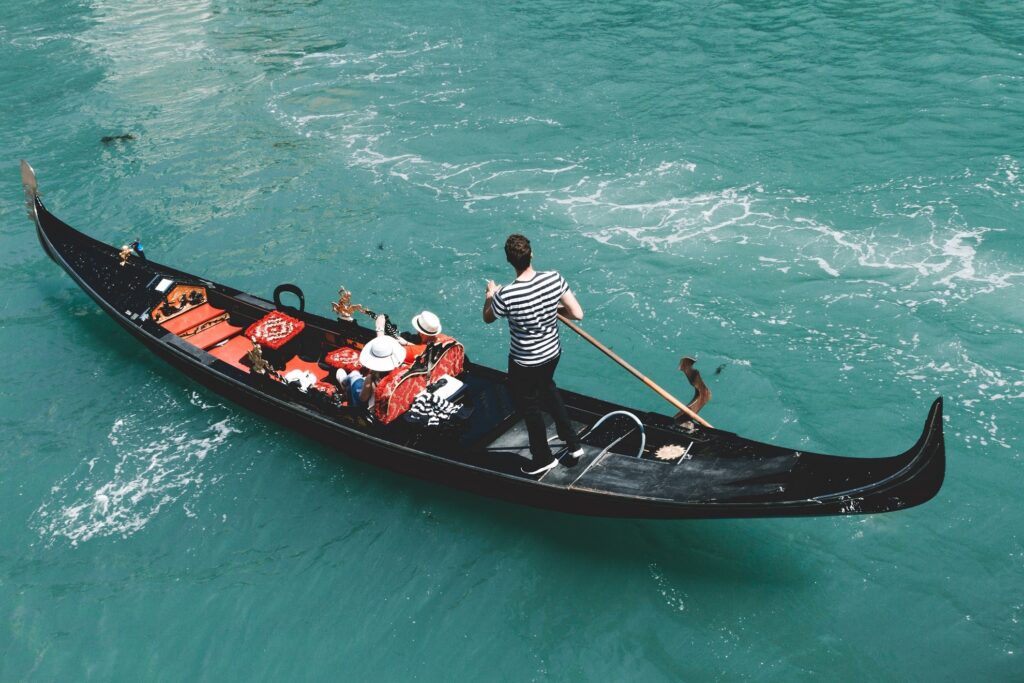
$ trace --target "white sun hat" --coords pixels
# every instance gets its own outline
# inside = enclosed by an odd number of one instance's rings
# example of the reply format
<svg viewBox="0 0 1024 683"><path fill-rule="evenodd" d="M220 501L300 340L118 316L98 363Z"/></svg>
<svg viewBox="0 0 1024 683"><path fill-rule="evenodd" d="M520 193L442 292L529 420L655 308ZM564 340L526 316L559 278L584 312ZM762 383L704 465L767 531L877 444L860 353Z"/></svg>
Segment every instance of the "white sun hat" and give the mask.
<svg viewBox="0 0 1024 683"><path fill-rule="evenodd" d="M423 311L414 317L411 322L412 326L420 333L429 336L434 336L440 333L442 329L441 323L437 315L429 311Z"/></svg>
<svg viewBox="0 0 1024 683"><path fill-rule="evenodd" d="M396 339L388 336L381 336L375 338L364 346L360 354L360 361L363 367L373 371L387 372L398 368L405 360L405 350Z"/></svg>

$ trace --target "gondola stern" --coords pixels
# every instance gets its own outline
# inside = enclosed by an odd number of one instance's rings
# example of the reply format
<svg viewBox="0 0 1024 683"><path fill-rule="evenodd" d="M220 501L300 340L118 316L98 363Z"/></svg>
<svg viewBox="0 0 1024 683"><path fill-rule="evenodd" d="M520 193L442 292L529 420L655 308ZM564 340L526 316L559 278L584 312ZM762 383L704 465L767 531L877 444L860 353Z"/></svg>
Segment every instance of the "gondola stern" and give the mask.
<svg viewBox="0 0 1024 683"><path fill-rule="evenodd" d="M938 494L944 481L945 473L945 450L943 420L943 399L940 395L933 402L928 414L921 436L916 444L901 457L906 459L904 479L899 487L898 509L908 508L928 502Z"/></svg>

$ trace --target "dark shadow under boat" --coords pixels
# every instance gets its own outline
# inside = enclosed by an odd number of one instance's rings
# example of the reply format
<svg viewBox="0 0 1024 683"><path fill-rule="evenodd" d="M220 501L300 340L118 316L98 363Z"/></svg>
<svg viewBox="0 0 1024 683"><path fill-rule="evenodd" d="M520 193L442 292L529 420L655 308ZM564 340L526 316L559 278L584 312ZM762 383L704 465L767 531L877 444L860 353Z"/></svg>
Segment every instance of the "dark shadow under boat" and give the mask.
<svg viewBox="0 0 1024 683"><path fill-rule="evenodd" d="M405 474L503 500L572 513L615 517L682 518L798 516L889 512L921 504L932 498L942 486L945 464L941 397L934 400L917 444L898 456L878 458L846 457L809 453L745 439L735 434L651 412L639 411L569 391L562 392L571 418L584 436L585 455L572 466L558 466L537 479L519 471L529 460L526 426L514 410L503 372L466 361L458 378L464 385L456 399L469 415L434 428L400 419L386 425L367 422L358 413L324 400L322 396L257 372L240 353L252 346L240 331L279 309L305 324L290 346L300 367L316 372L330 349L362 346L375 332L352 321L332 320L273 302L143 258L135 251L102 243L70 227L48 211L39 198L34 171L22 161L28 209L43 248L99 306L139 341L182 373L240 405L341 450L346 455ZM158 322L171 290L181 297L181 307ZM667 453L677 456L668 461L657 457Z"/></svg>

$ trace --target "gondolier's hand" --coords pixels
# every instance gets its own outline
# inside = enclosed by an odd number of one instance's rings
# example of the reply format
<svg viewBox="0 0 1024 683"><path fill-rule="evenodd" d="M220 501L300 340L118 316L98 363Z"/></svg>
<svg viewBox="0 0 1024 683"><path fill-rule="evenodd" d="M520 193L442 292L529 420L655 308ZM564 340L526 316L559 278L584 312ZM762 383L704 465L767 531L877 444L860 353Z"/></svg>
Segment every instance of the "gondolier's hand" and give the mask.
<svg viewBox="0 0 1024 683"><path fill-rule="evenodd" d="M496 292L499 288L493 280L488 279L486 285L486 294L482 314L484 322L488 324L493 323L496 319L492 306L492 300Z"/></svg>
<svg viewBox="0 0 1024 683"><path fill-rule="evenodd" d="M378 336L383 336L385 333L385 317L382 313L375 318L375 329Z"/></svg>

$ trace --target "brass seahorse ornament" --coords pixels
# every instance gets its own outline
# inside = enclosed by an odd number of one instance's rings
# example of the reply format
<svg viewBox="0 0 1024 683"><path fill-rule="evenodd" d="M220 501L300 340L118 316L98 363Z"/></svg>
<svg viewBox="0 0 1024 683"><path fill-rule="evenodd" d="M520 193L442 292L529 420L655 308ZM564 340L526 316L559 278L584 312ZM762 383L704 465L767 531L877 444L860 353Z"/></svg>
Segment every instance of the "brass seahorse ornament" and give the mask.
<svg viewBox="0 0 1024 683"><path fill-rule="evenodd" d="M275 373L273 368L269 362L263 358L261 347L258 343L253 343L253 348L247 352L246 357L250 364L254 373L262 375Z"/></svg>
<svg viewBox="0 0 1024 683"><path fill-rule="evenodd" d="M345 287L339 287L339 297L338 301L331 304L332 309L340 320L349 322L353 320L352 314L356 312L365 312L366 309L361 305L351 303L352 294Z"/></svg>

